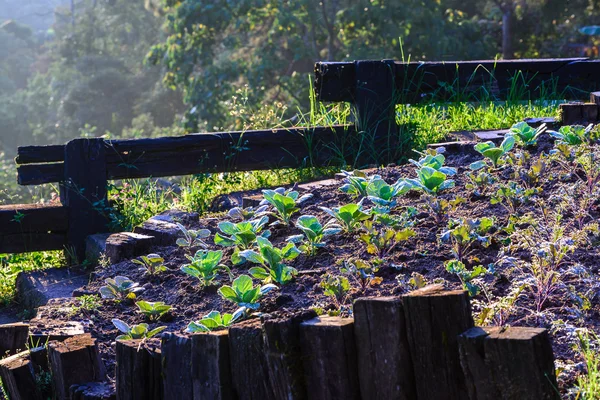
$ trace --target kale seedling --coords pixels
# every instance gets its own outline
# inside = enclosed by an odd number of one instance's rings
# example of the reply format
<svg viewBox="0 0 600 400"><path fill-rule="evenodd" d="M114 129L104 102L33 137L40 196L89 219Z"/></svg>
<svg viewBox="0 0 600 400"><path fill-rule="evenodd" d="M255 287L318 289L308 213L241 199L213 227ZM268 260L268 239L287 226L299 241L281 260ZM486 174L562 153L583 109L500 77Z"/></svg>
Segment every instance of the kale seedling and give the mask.
<svg viewBox="0 0 600 400"><path fill-rule="evenodd" d="M254 286L251 277L247 275L241 275L233 281L232 286L222 286L218 291L223 298L236 304L240 307L244 307L253 310L258 309L260 305L258 301L263 295L274 289L277 289L277 286L273 284L268 284L261 286Z"/></svg>
<svg viewBox="0 0 600 400"><path fill-rule="evenodd" d="M123 333L115 339L118 340L147 339L153 337L167 328L166 326L161 326L156 328L152 330L148 330L150 325L144 323L136 325L130 326L122 320L116 319L112 319L112 322L117 329Z"/></svg>
<svg viewBox="0 0 600 400"><path fill-rule="evenodd" d="M380 284L382 281L382 277L376 277L375 274L379 270L379 266L374 266L367 262L359 259L360 260L351 260L344 263L344 267L340 268L342 273L351 277L357 281L363 291L368 287Z"/></svg>
<svg viewBox="0 0 600 400"><path fill-rule="evenodd" d="M469 295L473 297L480 293L481 288L476 284L472 282L474 279L484 275L488 273L487 269L480 265L473 268L473 270L468 270L463 263L457 260L450 260L445 262L445 266L446 270L450 273L456 274L461 281L464 289L468 291Z"/></svg>
<svg viewBox="0 0 600 400"><path fill-rule="evenodd" d="M515 124L511 127L507 135L514 136L519 144L525 147L535 146L540 135L547 130L546 124L541 124L538 128L534 128L528 125L526 122L522 121Z"/></svg>
<svg viewBox="0 0 600 400"><path fill-rule="evenodd" d="M324 207L319 207L320 209L336 219L341 225L345 232L351 232L360 227L362 221L364 221L370 218L370 214L362 210L362 201L357 204L349 204L331 209Z"/></svg>
<svg viewBox="0 0 600 400"><path fill-rule="evenodd" d="M245 260L239 256L239 252L250 248L256 241L257 237L269 238L270 234L270 230L262 231L263 227L268 223L268 217L264 216L258 219L236 223L228 222L227 221L219 223L218 227L222 233L216 233L214 240L215 244L225 247L235 247L235 251L232 255L231 259L234 265L242 263Z"/></svg>
<svg viewBox="0 0 600 400"><path fill-rule="evenodd" d="M366 232L360 235L360 240L364 242L367 246L367 252L382 258L391 252L400 242L405 241L416 235L415 231L410 228L407 228L399 230L384 226L377 227L372 221L365 221L363 228Z"/></svg>
<svg viewBox="0 0 600 400"><path fill-rule="evenodd" d="M300 243L304 240L305 243L300 246L300 250L301 250L310 255L315 255L318 248L325 246L324 237L338 234L342 230L341 226L330 221L323 226L315 216L305 215L298 218L295 226L303 232L303 234L291 236L287 240L294 243Z"/></svg>
<svg viewBox="0 0 600 400"><path fill-rule="evenodd" d="M345 176L345 183L339 188L343 192L357 197L359 196L363 197L367 196L367 186L369 182L365 173L361 171L357 170L350 172L342 170L342 172ZM380 175L375 175L370 179L375 179L380 178Z"/></svg>
<svg viewBox="0 0 600 400"><path fill-rule="evenodd" d="M311 194L306 194L300 197L298 191L286 190L283 188L278 188L274 190L264 190L262 191L264 198L260 205L271 204L274 208L276 213L270 213L280 220L273 224L289 225L291 216L299 210L298 205L314 196Z"/></svg>
<svg viewBox="0 0 600 400"><path fill-rule="evenodd" d="M241 317L244 315L244 309L240 307L234 314L226 313L222 314L217 311L212 311L208 314L204 316L198 321L194 321L189 324L186 330L187 333L209 332L215 330L225 329L230 326Z"/></svg>
<svg viewBox="0 0 600 400"><path fill-rule="evenodd" d="M388 214L396 205L396 197L406 193L412 188L412 185L403 180L399 180L396 184L392 185L387 184L382 178L374 178L368 184L366 190L368 199L376 205L370 212L378 214Z"/></svg>
<svg viewBox="0 0 600 400"><path fill-rule="evenodd" d="M510 214L516 214L520 207L530 201L533 196L541 192L541 189L537 188L524 188L515 182L508 182L507 185L500 186L495 195L490 199L491 204L502 204Z"/></svg>
<svg viewBox="0 0 600 400"><path fill-rule="evenodd" d="M263 280L265 283L276 282L283 285L292 281L297 272L295 268L287 266L282 262L292 260L300 254L300 250L291 242L281 249L275 248L269 240L265 238L260 237L256 239L260 251L248 250L240 252L240 257L254 263L263 265L260 267L256 267L250 268L249 272L254 278Z"/></svg>
<svg viewBox="0 0 600 400"><path fill-rule="evenodd" d="M350 284L348 278L344 276L335 276L328 273L323 276L319 286L324 290L325 295L332 298L336 304L338 308L346 302L350 288Z"/></svg>
<svg viewBox="0 0 600 400"><path fill-rule="evenodd" d="M494 219L485 217L478 219L470 219L464 218L462 219L450 220L448 224L448 229L440 235L440 242L450 245L453 256L460 262L465 262L472 252L472 245L476 242L487 248L491 243L490 237L486 236L493 227L494 223Z"/></svg>
<svg viewBox="0 0 600 400"><path fill-rule="evenodd" d="M515 139L513 135L506 135L502 143L497 147L494 143L490 141L476 144L474 147L476 151L483 155L486 159L475 162L470 165L470 168L475 171L480 169L486 166L486 160L490 161L494 169L496 169L503 164L503 157L514 147Z"/></svg>
<svg viewBox="0 0 600 400"><path fill-rule="evenodd" d="M455 185L455 180L447 179L447 175L442 172L427 166L422 166L417 172L418 179L405 179L404 181L409 184L411 189L420 190L426 193L425 199L426 203L434 215L437 222L440 222L444 220L448 211L452 205L451 203L438 197L441 192L454 187Z"/></svg>
<svg viewBox="0 0 600 400"><path fill-rule="evenodd" d="M185 237L181 238L178 238L176 242L178 246L190 249L190 248L199 247L207 248L209 246L202 240L210 236L210 231L207 229L193 230L189 230L179 223L176 224Z"/></svg>
<svg viewBox="0 0 600 400"><path fill-rule="evenodd" d="M146 256L142 256L138 259L131 260L133 263L143 266L139 269L145 271L146 274L150 275L154 275L167 270L167 269L164 265L164 259L160 255L152 253Z"/></svg>
<svg viewBox="0 0 600 400"><path fill-rule="evenodd" d="M173 306L167 305L163 302L155 302L137 301L136 304L140 311L142 313L151 321L155 321L159 319L170 310Z"/></svg>
<svg viewBox="0 0 600 400"><path fill-rule="evenodd" d="M99 290L102 298L107 299L123 300L128 299L135 299L137 293L144 291L144 288L140 287L138 283L133 281L127 277L123 276L118 276L113 279L108 277L105 281L106 286L102 286Z"/></svg>
<svg viewBox="0 0 600 400"><path fill-rule="evenodd" d="M192 257L187 256L191 263L181 266L181 271L200 280L201 283L204 287L210 285L218 276L219 270L224 270L231 276L231 270L226 266L220 263L223 256L223 251L216 251L200 250Z"/></svg>

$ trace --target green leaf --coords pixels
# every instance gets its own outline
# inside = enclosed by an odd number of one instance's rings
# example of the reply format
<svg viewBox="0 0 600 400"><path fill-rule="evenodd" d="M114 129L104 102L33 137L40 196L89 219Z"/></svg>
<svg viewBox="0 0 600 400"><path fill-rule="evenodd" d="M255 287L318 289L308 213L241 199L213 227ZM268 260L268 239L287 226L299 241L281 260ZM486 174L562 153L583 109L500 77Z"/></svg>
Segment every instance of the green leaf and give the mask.
<svg viewBox="0 0 600 400"><path fill-rule="evenodd" d="M111 320L114 326L120 331L126 334L128 334L130 330L130 327L123 321L119 319L113 319Z"/></svg>
<svg viewBox="0 0 600 400"><path fill-rule="evenodd" d="M261 267L254 267L249 269L249 273L255 278L257 279L264 280L270 277L270 275L265 268Z"/></svg>
<svg viewBox="0 0 600 400"><path fill-rule="evenodd" d="M228 286L222 286L218 291L220 295L226 299L235 302L239 301L238 300L238 296L236 292L232 287Z"/></svg>

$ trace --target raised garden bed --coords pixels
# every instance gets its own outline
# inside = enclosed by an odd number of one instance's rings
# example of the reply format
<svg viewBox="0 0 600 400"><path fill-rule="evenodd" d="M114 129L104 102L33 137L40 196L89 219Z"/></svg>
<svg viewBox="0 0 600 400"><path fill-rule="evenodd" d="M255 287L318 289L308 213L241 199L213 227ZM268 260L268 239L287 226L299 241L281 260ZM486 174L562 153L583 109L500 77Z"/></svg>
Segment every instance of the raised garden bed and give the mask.
<svg viewBox="0 0 600 400"><path fill-rule="evenodd" d="M470 295L476 326L506 325L548 328L557 365L561 367L558 382L561 393L567 397L581 371L581 361L573 347L581 327L597 333L600 329L598 298L600 291L599 263L598 192L600 184L600 148L597 144L557 145L558 140L543 132L535 145L509 147L510 140L502 142L507 150L496 166L489 159L484 167L474 172L470 165L485 158L470 145L455 146L454 152L447 152L444 167L456 168L456 172L442 169L456 184L430 185L428 190L420 190L415 182L403 180L417 178L418 167L411 164L372 171L365 179L367 183L375 173L394 188L381 188L380 195L362 200L362 211L373 213L377 207L380 218L370 228L368 221L374 216L357 223L352 232L337 232L338 228L332 224L332 234L323 238L324 245L311 248L298 237L301 254L283 263L297 271L283 270L282 275L291 274L289 283L254 280L254 284L275 284L275 288L262 297L256 310L247 309L236 323L262 315L263 319L294 314L303 310L313 310L319 314L352 315L352 300L367 296L400 296L428 284L437 283L450 290L466 288ZM149 323L151 328L165 327L165 332L183 334L191 321L198 321L211 311L235 313L240 307L221 296L219 288L260 265L250 262L234 265L231 260L239 258L250 260L256 257L246 251L235 255L234 247L215 245L215 234L226 236L218 226L225 221L240 222L226 213L207 216L183 224L187 230L209 230L211 235L203 240L211 251L223 250L222 262L231 270L231 278L225 269L218 270L220 276L208 285L180 270L201 246L160 245L151 249L164 260L165 271L150 275L131 259L96 267L90 283L79 290L79 294L98 294L108 278L125 275L142 288L135 300L86 299L83 308L81 299L56 300L39 309L35 325L50 327L65 320L80 321L96 340L109 377L115 377L115 340L119 333L112 321L116 318L130 325ZM289 237L303 233L295 226L301 216L314 216L323 224L333 218L321 207L332 209L361 200L364 196L343 192L339 187L361 176L356 174L345 180L331 181L302 188L297 195L308 197L291 216L288 225L263 226L271 232L268 239L277 249L287 246ZM134 304L139 300L165 303L174 307L156 321L150 322ZM392 243L377 246L375 236L387 229ZM268 225L278 220L274 214L268 214ZM388 196L388 189L401 192L395 196ZM468 176L477 176L480 187ZM590 134L582 132L584 142Z"/></svg>

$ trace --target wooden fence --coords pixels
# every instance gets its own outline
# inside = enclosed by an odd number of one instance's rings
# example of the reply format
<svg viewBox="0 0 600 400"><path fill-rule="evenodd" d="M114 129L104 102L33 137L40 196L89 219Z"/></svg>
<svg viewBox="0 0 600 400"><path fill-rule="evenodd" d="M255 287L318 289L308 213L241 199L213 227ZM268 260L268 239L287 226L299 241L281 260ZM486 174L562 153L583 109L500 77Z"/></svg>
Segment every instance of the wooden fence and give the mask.
<svg viewBox="0 0 600 400"><path fill-rule="evenodd" d="M164 333L161 340L118 340L116 344L116 397L111 385L105 383L105 372L95 341L88 334L73 337L64 342L51 341L47 349L50 365L39 366L33 354L26 351L0 361L0 374L11 398L42 399L36 391L35 376L40 370L51 371L55 399L76 399L161 400L165 399L214 400L334 400L338 399L359 400L393 399L398 400L519 400L526 399L547 400L559 398L552 349L547 331L543 329L512 327L474 327L468 295L464 290L444 291L438 284L398 297L360 298L354 304L354 318L317 316L311 311L280 317L263 316L236 324L227 330L189 335Z"/></svg>
<svg viewBox="0 0 600 400"><path fill-rule="evenodd" d="M389 61L321 62L315 65L315 87L317 100L352 103L356 123L351 126L317 127L187 135L180 137L129 140L75 139L64 145L19 147L17 157L19 185L32 185L59 182L61 206L13 205L0 207L0 253L61 249L68 245L82 260L85 254L84 243L87 235L107 231L107 219L102 210L107 204L107 180L183 175L211 172L242 171L304 166L328 166L333 158L342 161L344 156L357 152L350 139L367 134L374 138L374 149L389 149L397 146L399 128L396 124L394 106L399 103L412 103L424 100L461 100L483 96L499 99L510 98L516 85L521 87L519 94L525 98L536 99L550 91L562 91L567 96L576 98L600 86L600 60L577 59L404 63ZM356 163L358 159L353 159L346 162Z"/></svg>

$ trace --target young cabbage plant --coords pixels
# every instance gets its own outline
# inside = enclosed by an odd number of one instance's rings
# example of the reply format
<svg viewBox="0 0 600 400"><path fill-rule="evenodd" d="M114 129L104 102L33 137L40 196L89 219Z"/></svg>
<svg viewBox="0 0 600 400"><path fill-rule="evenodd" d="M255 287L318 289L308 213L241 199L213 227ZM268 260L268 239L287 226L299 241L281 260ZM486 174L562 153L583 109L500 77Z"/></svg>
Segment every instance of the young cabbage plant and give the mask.
<svg viewBox="0 0 600 400"><path fill-rule="evenodd" d="M222 314L217 311L212 311L203 317L198 321L194 321L188 324L186 332L190 333L207 332L224 329L230 326L244 315L245 311L245 308L239 308L234 314L226 313Z"/></svg>
<svg viewBox="0 0 600 400"><path fill-rule="evenodd" d="M537 145L537 141L540 135L547 130L546 124L541 124L538 128L534 128L530 126L526 122L522 121L517 123L512 126L507 134L515 137L517 143L524 147L528 147Z"/></svg>
<svg viewBox="0 0 600 400"><path fill-rule="evenodd" d="M468 172L466 175L470 182L465 185L465 188L472 191L475 196L485 196L489 190L496 181L492 174L491 174L484 169L478 171Z"/></svg>
<svg viewBox="0 0 600 400"><path fill-rule="evenodd" d="M400 180L398 184L409 189L421 190L430 195L436 195L443 191L455 187L455 181L447 178L446 174L431 167L424 166L417 170L417 179L408 179Z"/></svg>
<svg viewBox="0 0 600 400"><path fill-rule="evenodd" d="M484 247L488 247L491 243L491 238L488 234L494 225L494 218L483 217L479 219L470 219L466 218L450 220L448 224L448 229L440 235L440 241L450 246L452 253L456 260L464 263L472 253L474 244L477 243Z"/></svg>
<svg viewBox="0 0 600 400"><path fill-rule="evenodd" d="M342 227L332 221L327 222L324 226L320 223L316 216L304 215L299 217L295 225L299 229L304 233L302 234L288 237L287 241L295 243L305 242L300 245L300 250L310 255L315 255L318 248L325 246L324 237L332 235L336 235L342 231Z"/></svg>
<svg viewBox="0 0 600 400"><path fill-rule="evenodd" d="M199 280L203 286L207 286L213 283L213 282L218 276L218 272L221 270L225 270L231 277L231 271L226 265L220 264L223 256L223 251L218 251L198 250L193 257L188 257L191 263L181 266L181 271Z"/></svg>
<svg viewBox="0 0 600 400"><path fill-rule="evenodd" d="M106 286L102 286L99 290L102 298L107 299L121 300L130 299L135 299L137 294L145 290L138 283L133 281L127 277L123 276L118 276L113 279L108 277L105 281Z"/></svg>
<svg viewBox="0 0 600 400"><path fill-rule="evenodd" d="M570 146L576 146L585 143L591 143L591 137L590 133L593 128L593 124L590 124L586 127L579 125L562 126L558 131L548 131L549 134L556 139L555 145L562 144Z"/></svg>
<svg viewBox="0 0 600 400"><path fill-rule="evenodd" d="M228 216L234 220L244 221L248 221L253 219L258 218L264 215L268 208L268 205L263 205L256 208L252 207L243 208L241 207L237 207L231 208L228 212Z"/></svg>
<svg viewBox="0 0 600 400"><path fill-rule="evenodd" d="M152 253L146 256L142 256L137 259L133 259L131 262L143 266L139 269L145 271L145 274L154 275L167 270L167 269L164 265L164 258L157 254Z"/></svg>
<svg viewBox="0 0 600 400"><path fill-rule="evenodd" d="M254 310L258 309L260 305L258 301L264 295L270 291L277 288L277 286L273 284L268 284L261 286L253 286L252 278L247 275L241 275L234 280L231 286L222 286L218 291L223 298L236 304L240 307L244 307L250 310Z"/></svg>
<svg viewBox="0 0 600 400"><path fill-rule="evenodd" d="M155 321L159 319L170 310L173 306L167 305L163 302L157 302L137 301L136 304L140 311L142 313L151 321Z"/></svg>
<svg viewBox="0 0 600 400"><path fill-rule="evenodd" d="M318 207L322 210L337 220L340 224L345 232L351 232L360 227L362 221L364 221L370 218L370 213L363 211L362 205L362 201L357 204L350 203L341 207L336 207L332 209L324 207Z"/></svg>
<svg viewBox="0 0 600 400"><path fill-rule="evenodd" d="M480 277L489 273L489 271L484 267L480 265L475 267L471 270L468 270L465 265L461 262L457 260L450 260L445 262L445 268L449 273L456 274L461 281L464 289L468 291L469 295L472 297L476 296L481 290L480 286L473 282L476 278Z"/></svg>
<svg viewBox="0 0 600 400"><path fill-rule="evenodd" d="M441 172L448 176L452 176L456 174L457 171L456 168L444 166L445 160L444 155L435 150L429 150L425 153L418 152L422 157L417 161L409 158L409 162L416 166L419 170L423 167L429 167Z"/></svg>
<svg viewBox="0 0 600 400"><path fill-rule="evenodd" d="M511 135L506 135L500 146L496 146L493 142L489 141L476 144L474 147L476 151L483 155L486 159L475 162L470 165L471 170L479 170L487 165L486 160L490 161L494 169L496 169L503 164L504 155L507 155L514 146L515 142L515 137Z"/></svg>
<svg viewBox="0 0 600 400"><path fill-rule="evenodd" d="M161 326L156 328L152 330L149 330L149 325L144 323L136 325L130 326L122 320L116 319L112 319L113 325L123 334L117 337L116 340L148 339L153 337L167 328L166 326Z"/></svg>
<svg viewBox="0 0 600 400"><path fill-rule="evenodd" d="M340 268L342 273L349 276L353 279L358 282L361 289L363 291L368 287L377 285L381 283L383 279L375 276L379 269L377 265L373 266L368 262L359 259L357 260L351 260L344 263L344 267Z"/></svg>
<svg viewBox="0 0 600 400"><path fill-rule="evenodd" d="M293 214L299 211L299 205L314 196L311 194L306 194L299 197L299 193L297 191L287 190L287 191L283 188L278 188L274 190L264 190L262 191L264 199L261 203L261 205L269 204L274 207L275 211L270 213L270 214L275 216L278 220L275 224L289 225L290 219Z"/></svg>
<svg viewBox="0 0 600 400"><path fill-rule="evenodd" d="M185 237L181 238L178 238L176 242L178 246L190 249L197 247L207 248L208 244L203 241L203 239L208 238L211 232L207 229L194 230L190 229L189 230L179 223L176 224Z"/></svg>
<svg viewBox="0 0 600 400"><path fill-rule="evenodd" d="M376 205L371 211L372 213L381 214L389 214L392 208L396 207L396 197L405 194L411 189L412 185L403 180L399 180L396 184L392 185L387 184L382 178L377 178L370 181L367 186L367 198Z"/></svg>
<svg viewBox="0 0 600 400"><path fill-rule="evenodd" d="M361 171L357 170L350 172L342 170L342 174L345 174L344 183L340 188L340 190L355 197L367 197L367 186L369 182L365 173ZM376 179L380 178L380 175L375 175L370 179Z"/></svg>
<svg viewBox="0 0 600 400"><path fill-rule="evenodd" d="M367 246L367 252L382 258L391 252L400 242L405 241L416 235L415 231L409 228L398 230L384 226L377 226L371 221L366 221L363 225L364 233L360 235L360 240L364 242Z"/></svg>
<svg viewBox="0 0 600 400"><path fill-rule="evenodd" d="M320 286L323 290L325 295L332 298L338 308L346 303L350 289L350 284L348 278L344 276L338 276L327 273L321 278Z"/></svg>
<svg viewBox="0 0 600 400"><path fill-rule="evenodd" d="M215 233L214 244L225 247L236 247L232 255L231 259L234 265L242 263L245 260L239 256L239 252L251 248L256 241L257 237L269 238L270 234L270 230L262 231L263 227L268 223L268 216L263 216L258 219L236 223L226 221L218 224L221 233Z"/></svg>
<svg viewBox="0 0 600 400"><path fill-rule="evenodd" d="M297 273L295 268L285 265L283 261L289 261L295 258L300 254L300 250L291 242L281 249L275 248L269 240L260 236L257 240L259 251L247 250L240 252L240 257L253 263L262 265L262 267L256 267L250 268L249 272L254 278L263 280L266 283L275 282L284 285L292 281Z"/></svg>

